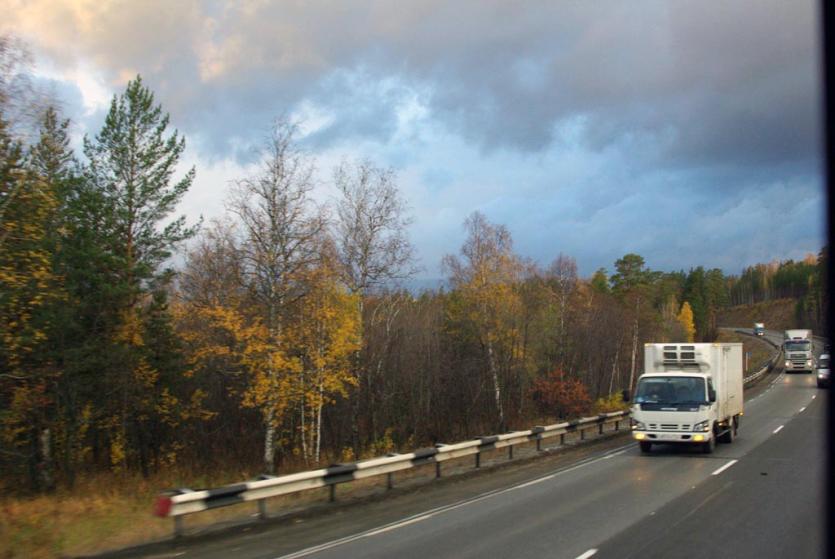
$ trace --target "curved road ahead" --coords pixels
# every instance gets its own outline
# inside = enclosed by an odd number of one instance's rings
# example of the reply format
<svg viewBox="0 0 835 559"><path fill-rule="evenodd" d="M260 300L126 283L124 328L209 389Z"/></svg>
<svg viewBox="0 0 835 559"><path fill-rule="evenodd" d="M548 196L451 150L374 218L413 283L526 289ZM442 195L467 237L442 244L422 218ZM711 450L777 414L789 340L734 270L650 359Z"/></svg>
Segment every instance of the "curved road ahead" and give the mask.
<svg viewBox="0 0 835 559"><path fill-rule="evenodd" d="M527 472L527 478L505 480L506 485L478 494L468 494L466 480L446 490L448 500L453 493L464 499L445 503L440 495L409 505L409 496L394 497L388 502L353 506L322 520L280 524L248 533L195 541L153 553L154 557L348 558L502 557L524 558L727 557L744 558L823 557L826 440L825 420L828 391L816 388L814 375L778 373L764 380L748 396L738 438L732 445L720 444L713 455L702 455L696 450L674 447L654 447L651 455L642 455L635 444L623 438L620 445L550 471ZM768 335L779 342L779 336L772 332Z"/></svg>

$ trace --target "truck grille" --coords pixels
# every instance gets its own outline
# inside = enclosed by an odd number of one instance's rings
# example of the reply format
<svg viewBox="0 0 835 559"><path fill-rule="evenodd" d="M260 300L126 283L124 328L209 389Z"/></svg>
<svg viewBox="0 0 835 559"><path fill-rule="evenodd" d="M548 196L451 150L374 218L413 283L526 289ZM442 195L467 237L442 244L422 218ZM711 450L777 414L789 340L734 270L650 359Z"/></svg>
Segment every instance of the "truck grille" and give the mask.
<svg viewBox="0 0 835 559"><path fill-rule="evenodd" d="M672 431L690 431L690 425L678 424L648 424L649 430Z"/></svg>

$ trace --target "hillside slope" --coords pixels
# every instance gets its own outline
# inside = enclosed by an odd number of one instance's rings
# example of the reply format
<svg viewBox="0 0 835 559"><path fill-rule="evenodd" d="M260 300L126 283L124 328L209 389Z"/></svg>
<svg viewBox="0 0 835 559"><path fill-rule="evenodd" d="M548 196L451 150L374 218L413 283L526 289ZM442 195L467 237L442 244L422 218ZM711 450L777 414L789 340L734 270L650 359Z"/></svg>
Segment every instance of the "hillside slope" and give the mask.
<svg viewBox="0 0 835 559"><path fill-rule="evenodd" d="M754 322L763 322L768 330L783 330L793 328L804 328L809 326L798 324L796 309L797 301L793 299L780 299L748 305L742 305L733 307L717 312L717 327L753 327Z"/></svg>

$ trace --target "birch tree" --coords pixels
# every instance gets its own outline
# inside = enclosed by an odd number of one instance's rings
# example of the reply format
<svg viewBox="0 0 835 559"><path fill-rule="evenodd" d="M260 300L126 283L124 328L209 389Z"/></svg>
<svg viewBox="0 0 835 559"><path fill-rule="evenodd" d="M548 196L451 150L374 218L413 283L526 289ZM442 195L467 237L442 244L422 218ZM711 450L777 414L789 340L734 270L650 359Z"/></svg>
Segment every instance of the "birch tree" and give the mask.
<svg viewBox="0 0 835 559"><path fill-rule="evenodd" d="M416 270L414 263L414 251L407 234L407 228L411 221L405 203L396 184L396 176L393 170L380 168L365 160L353 164L343 163L334 171L334 180L340 196L336 203L337 218L334 233L345 282L357 301L359 315L363 318L365 301L369 293L395 281L410 277ZM373 367L364 370L359 349L354 356L355 372L361 387L365 383L365 392L372 400L371 373ZM357 455L360 449L358 417L360 401L360 396L356 394L351 408L352 412L351 424L354 451ZM373 415L374 405L373 400L369 406Z"/></svg>
<svg viewBox="0 0 835 559"><path fill-rule="evenodd" d="M251 287L261 314L258 318L266 330L264 346L259 354L266 360L249 401L261 410L264 424L264 447L263 458L265 470L270 474L275 470L276 432L289 395L283 389L285 377L299 368L290 353L285 329L290 307L306 295L306 286L302 280L305 272L318 261L317 240L325 229L325 216L312 200L314 161L295 144L296 126L280 119L275 124L261 152L260 166L256 173L237 182L228 207L239 218L243 236L241 247L244 263L244 276Z"/></svg>
<svg viewBox="0 0 835 559"><path fill-rule="evenodd" d="M521 303L515 288L520 280L522 267L520 260L513 252L511 235L505 226L490 223L482 213L474 212L464 222L467 237L461 250L461 256L448 255L443 258L444 267L449 271L451 284L460 294L460 307L451 311L461 320L473 326L484 354L491 384L499 428L505 430L507 426L503 403L502 382L500 371L500 352L505 353L513 346L519 333L512 320L521 314Z"/></svg>

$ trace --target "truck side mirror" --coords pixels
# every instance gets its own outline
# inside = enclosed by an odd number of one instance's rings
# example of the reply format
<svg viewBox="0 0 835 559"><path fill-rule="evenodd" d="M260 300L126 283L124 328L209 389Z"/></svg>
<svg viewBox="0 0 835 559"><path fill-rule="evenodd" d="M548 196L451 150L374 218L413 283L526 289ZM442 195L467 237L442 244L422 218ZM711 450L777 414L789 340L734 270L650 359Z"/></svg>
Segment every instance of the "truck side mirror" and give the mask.
<svg viewBox="0 0 835 559"><path fill-rule="evenodd" d="M621 394L622 396L622 400L625 402L629 402L631 397L630 391L628 389L624 389Z"/></svg>
<svg viewBox="0 0 835 559"><path fill-rule="evenodd" d="M714 388L710 387L709 386L708 391L708 398L709 402L713 403L716 402L716 393Z"/></svg>

